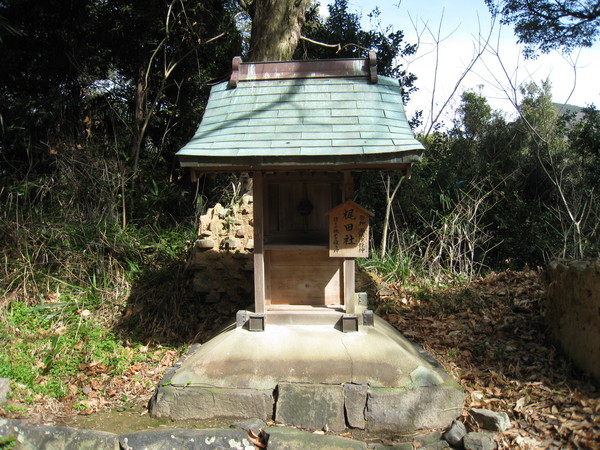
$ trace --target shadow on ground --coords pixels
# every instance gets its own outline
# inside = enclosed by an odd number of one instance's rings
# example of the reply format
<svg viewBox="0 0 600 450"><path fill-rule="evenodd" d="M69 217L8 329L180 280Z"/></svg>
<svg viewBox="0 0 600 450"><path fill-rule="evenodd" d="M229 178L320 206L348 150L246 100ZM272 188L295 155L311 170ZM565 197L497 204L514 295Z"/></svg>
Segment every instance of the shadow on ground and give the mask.
<svg viewBox="0 0 600 450"><path fill-rule="evenodd" d="M247 307L254 299L231 298L222 300L217 303L209 303L206 295L194 291L191 271L187 269L185 261L180 261L157 269L146 268L133 285L122 316L114 328L125 339L135 342L143 342L148 344L177 345L188 343L205 342L217 334L224 328L235 321L236 311Z"/></svg>
<svg viewBox="0 0 600 450"><path fill-rule="evenodd" d="M235 266L230 264L231 255L222 252L221 259L213 259L210 265L223 267L225 272L235 272L234 276L230 273L221 274L223 286L221 294L216 296L209 292L197 292L198 276L198 268L183 261L174 261L169 264L158 267L146 267L133 285L122 316L115 326L115 330L125 339L131 342L143 342L149 344L174 345L206 342L235 321L237 310L253 309L254 299L247 293L248 281L244 277L252 276L252 271L240 274ZM368 293L370 299L375 298L377 290L376 280L363 270L357 270L357 291ZM207 271L210 277L215 277L215 272ZM250 253L246 258L253 258ZM234 284L240 282L239 288Z"/></svg>

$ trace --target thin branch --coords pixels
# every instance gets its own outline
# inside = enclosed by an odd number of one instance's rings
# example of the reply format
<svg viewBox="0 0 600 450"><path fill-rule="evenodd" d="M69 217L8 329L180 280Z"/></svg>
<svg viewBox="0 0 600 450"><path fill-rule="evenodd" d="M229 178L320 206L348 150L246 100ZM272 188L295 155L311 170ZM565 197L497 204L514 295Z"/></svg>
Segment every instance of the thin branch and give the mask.
<svg viewBox="0 0 600 450"><path fill-rule="evenodd" d="M354 43L349 43L342 46L340 43L336 44L329 44L317 41L306 37L302 35L298 38L307 42L329 48L337 48L336 53L340 53L344 49L348 47L355 47L361 49L365 51L369 51L370 49L359 45Z"/></svg>
<svg viewBox="0 0 600 450"><path fill-rule="evenodd" d="M431 115L432 119L425 133L425 136L429 135L438 121L444 111L456 94L465 78L472 70L476 63L480 60L482 56L488 48L491 37L494 27L494 20L491 25L489 33L483 40L481 33L481 26L479 33L479 39L477 43L478 47L475 47L475 53L457 80L454 87L437 113L433 116L434 107L435 87L437 80L438 69L437 56L439 53L439 43L436 52L436 64L434 77L434 90L432 94L431 109Z"/></svg>
<svg viewBox="0 0 600 450"><path fill-rule="evenodd" d="M302 35L301 34L300 39L310 43L318 45L329 48L337 48L337 52L336 53L340 51L341 50L341 46L338 42L338 44L329 44L317 41L306 37Z"/></svg>

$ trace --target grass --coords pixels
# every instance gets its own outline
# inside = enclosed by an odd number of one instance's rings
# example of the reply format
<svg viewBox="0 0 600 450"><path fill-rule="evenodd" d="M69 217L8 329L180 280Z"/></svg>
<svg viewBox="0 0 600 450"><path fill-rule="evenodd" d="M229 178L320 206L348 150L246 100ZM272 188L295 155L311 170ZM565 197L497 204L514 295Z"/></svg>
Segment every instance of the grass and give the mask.
<svg viewBox="0 0 600 450"><path fill-rule="evenodd" d="M12 394L26 403L30 403L43 396L59 399L78 393L80 389L73 391L73 378L84 368L90 365L103 366L103 373L113 377L119 377L130 366L147 358L147 353L135 351L144 344L127 342L107 325L107 318L101 304L84 303L85 293L67 293L48 298L45 302L30 306L24 301L14 301L4 307L3 319L0 323L0 343L4 350L0 356L0 377L9 377L16 387Z"/></svg>
<svg viewBox="0 0 600 450"><path fill-rule="evenodd" d="M11 378L13 400L29 405L46 398L55 399L76 398L82 395L82 386L76 377L87 367L101 368L100 372L107 377L119 377L138 362L161 357L168 345L153 345L154 351L148 351L148 342L141 341L140 336L152 334L152 330L122 329L118 325L128 307L132 290L148 274L185 260L194 230L191 224L180 225L173 223L160 229L148 226L134 225L124 229L107 221L89 222L69 215L68 211L50 212L39 207L17 208L16 202L4 197L4 209L0 215L0 238L4 242L0 270L0 351L0 377ZM161 280L164 289L176 290L170 283L177 283L177 278ZM75 408L86 408L80 404Z"/></svg>

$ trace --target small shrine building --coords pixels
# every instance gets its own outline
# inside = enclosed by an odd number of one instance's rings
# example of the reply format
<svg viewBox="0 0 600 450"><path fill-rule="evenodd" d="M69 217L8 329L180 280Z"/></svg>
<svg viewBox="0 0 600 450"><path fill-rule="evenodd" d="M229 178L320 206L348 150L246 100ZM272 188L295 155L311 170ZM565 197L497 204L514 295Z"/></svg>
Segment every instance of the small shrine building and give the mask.
<svg viewBox="0 0 600 450"><path fill-rule="evenodd" d="M192 140L177 153L181 163L196 176L211 172L248 172L253 180L254 274L254 311L239 311L236 324L202 345L196 345L163 377L150 404L150 415L175 420L224 417L253 418L309 429L340 431L351 428L377 432L402 432L445 427L463 412L464 392L434 359L382 319L357 304L355 293L355 258L367 255L371 212L354 202L353 174L369 170L387 170L408 173L412 164L420 160L423 147L414 137L406 119L398 80L376 75L374 53L365 59L247 63L235 58L230 80L213 87L202 122ZM266 436L277 431L276 427L267 427Z"/></svg>
<svg viewBox="0 0 600 450"><path fill-rule="evenodd" d="M392 170L408 174L413 163L420 160L423 147L415 138L406 119L398 80L377 75L375 55L372 51L367 59L356 59L245 63L236 56L230 80L213 87L203 119L194 137L177 154L182 166L190 169L194 177L209 172L247 172L252 176L254 201L254 312L241 319L253 330L263 329L269 323L279 323L310 314L312 321L331 320L335 322L340 314L347 318L344 330L356 329L358 323L355 307L355 258L368 254L368 219L372 214L352 201L354 194L353 173L368 170Z"/></svg>

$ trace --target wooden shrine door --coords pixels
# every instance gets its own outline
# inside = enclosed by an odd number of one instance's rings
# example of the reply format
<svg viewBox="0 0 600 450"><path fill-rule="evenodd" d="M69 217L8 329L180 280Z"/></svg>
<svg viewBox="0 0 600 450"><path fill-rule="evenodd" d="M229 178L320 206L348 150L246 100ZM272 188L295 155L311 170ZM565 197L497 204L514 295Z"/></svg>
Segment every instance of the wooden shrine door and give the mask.
<svg viewBox="0 0 600 450"><path fill-rule="evenodd" d="M342 201L342 173L317 173L301 174L291 173L267 175L264 178L264 208L263 212L264 226L264 259L265 301L266 307L301 306L340 306L343 302L343 262L338 258L329 258L328 243L328 218L326 213Z"/></svg>

